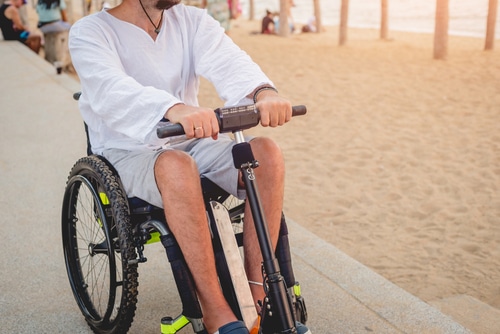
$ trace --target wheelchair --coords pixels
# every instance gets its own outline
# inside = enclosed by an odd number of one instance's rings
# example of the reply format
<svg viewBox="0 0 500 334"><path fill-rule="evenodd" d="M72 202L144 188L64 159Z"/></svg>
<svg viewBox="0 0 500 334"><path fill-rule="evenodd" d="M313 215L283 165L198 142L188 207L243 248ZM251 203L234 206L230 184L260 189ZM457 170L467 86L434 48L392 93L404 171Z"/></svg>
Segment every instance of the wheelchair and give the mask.
<svg viewBox="0 0 500 334"><path fill-rule="evenodd" d="M148 244L160 242L165 248L182 305L179 316L160 318L161 334L176 333L190 323L195 333L206 333L203 324L203 315L197 297L193 279L173 234L169 231L163 210L137 198L128 198L124 190L118 173L104 157L92 154L88 143L88 155L78 160L70 171L64 194L62 208L62 238L65 263L70 284L75 300L87 323L95 333L126 333L132 325L138 299L138 265L147 261L144 252ZM217 270L224 295L236 316L241 320L245 320L245 312L226 251L223 246L220 223L230 224L232 236L238 249L242 246L242 230L245 202L234 198L208 179L201 178L202 189L212 234ZM300 285L295 279L291 261L285 216L282 216L278 245L274 254L284 282L286 296L278 296L288 301L290 319L306 324L307 312L304 299L301 294ZM272 301L265 299L262 314L258 315L262 326L251 333L294 333L295 331L282 331L276 323L281 321L280 307L272 309ZM236 133L243 127L238 123ZM263 279L264 285L270 284Z"/></svg>

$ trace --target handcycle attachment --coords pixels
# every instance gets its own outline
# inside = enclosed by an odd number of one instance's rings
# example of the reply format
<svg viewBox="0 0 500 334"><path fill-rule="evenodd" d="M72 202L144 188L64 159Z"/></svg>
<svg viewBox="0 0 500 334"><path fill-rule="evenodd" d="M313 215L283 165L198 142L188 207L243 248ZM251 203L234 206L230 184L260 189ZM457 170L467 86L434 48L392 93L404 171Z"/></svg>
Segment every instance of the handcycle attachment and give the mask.
<svg viewBox="0 0 500 334"><path fill-rule="evenodd" d="M254 168L258 167L258 161L255 160L249 143L244 140L243 130L257 126L260 121L260 114L255 105L249 105L236 107L220 108L215 110L219 125L220 133L231 132L235 135L236 144L233 148L233 158L234 166L241 171L254 222L263 259L262 265L265 273L264 284L267 296L263 302L260 325L275 332L291 334L296 333L295 322L295 315L292 309L292 302L287 292L287 286L281 272L277 257L273 250L256 182L253 172ZM157 129L158 138L164 138L184 134L184 130L181 124L171 124ZM292 106L292 116L302 115L306 114L306 106ZM298 303L302 306L305 316L305 306L301 299ZM260 328L259 333L263 330Z"/></svg>

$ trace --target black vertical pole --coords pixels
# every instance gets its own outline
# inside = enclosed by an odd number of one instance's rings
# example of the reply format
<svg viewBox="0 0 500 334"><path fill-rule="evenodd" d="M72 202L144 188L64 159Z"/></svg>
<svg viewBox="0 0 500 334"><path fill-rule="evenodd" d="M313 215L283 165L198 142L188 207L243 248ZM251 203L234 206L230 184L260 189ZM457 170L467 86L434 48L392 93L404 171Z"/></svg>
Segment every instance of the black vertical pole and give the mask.
<svg viewBox="0 0 500 334"><path fill-rule="evenodd" d="M274 309L275 314L280 315L279 319L281 330L287 332L295 328L294 321L284 279L280 272L279 264L272 247L266 220L264 216L253 169L259 165L255 160L249 143L244 142L235 145L233 148L233 157L235 166L241 170L244 183L246 188L247 198L249 202L261 251L263 258L263 264L267 279L267 284L269 291L268 297L271 299L271 304Z"/></svg>

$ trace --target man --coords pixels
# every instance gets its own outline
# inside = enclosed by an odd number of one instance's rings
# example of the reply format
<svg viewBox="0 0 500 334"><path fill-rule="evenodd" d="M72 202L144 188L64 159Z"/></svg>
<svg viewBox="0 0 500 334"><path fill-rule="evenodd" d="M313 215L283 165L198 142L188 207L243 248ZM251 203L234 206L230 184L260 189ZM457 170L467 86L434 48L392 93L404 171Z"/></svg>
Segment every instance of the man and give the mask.
<svg viewBox="0 0 500 334"><path fill-rule="evenodd" d="M198 106L197 96L200 75L212 82L227 105L248 104L254 100L261 113L261 125L276 127L291 119L291 103L278 95L271 82L254 62L227 37L220 25L203 10L179 4L180 0L125 0L115 8L86 17L74 24L70 32L69 45L73 63L82 83L82 96L79 103L82 115L89 128L89 135L93 151L106 157L118 171L128 195L137 197L164 208L169 227L179 244L196 283L198 295L204 315L204 323L209 333L248 333L248 329L237 320L224 299L218 283L200 184L200 175L207 177L232 194L241 194L243 183L232 163L231 150L233 144L227 135L221 134L213 110ZM284 186L284 163L280 150L274 142L265 138L255 138L250 143L261 165L256 171L272 242L276 245L282 206ZM262 281L261 257L251 216L247 213L244 234L246 270L250 281ZM162 119L183 125L186 135L169 140L156 138L156 128L164 123ZM256 303L265 296L262 286L250 285Z"/></svg>
<svg viewBox="0 0 500 334"><path fill-rule="evenodd" d="M25 3L23 0L10 0L5 2L0 7L0 26L5 41L6 40L16 40L21 42L26 45L32 50L37 53L39 52L41 45L41 36L28 30L30 29L22 23L21 16L19 10Z"/></svg>

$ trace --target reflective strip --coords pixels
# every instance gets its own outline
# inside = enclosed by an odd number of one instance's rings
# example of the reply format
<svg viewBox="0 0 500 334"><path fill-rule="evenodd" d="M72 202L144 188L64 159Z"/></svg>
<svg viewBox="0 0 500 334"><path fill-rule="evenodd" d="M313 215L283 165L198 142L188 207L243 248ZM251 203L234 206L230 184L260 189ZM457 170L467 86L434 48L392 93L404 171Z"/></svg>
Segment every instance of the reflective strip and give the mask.
<svg viewBox="0 0 500 334"><path fill-rule="evenodd" d="M101 193L100 191L99 196L103 205L109 205L110 203L110 202L106 194L102 192Z"/></svg>
<svg viewBox="0 0 500 334"><path fill-rule="evenodd" d="M301 288L299 283L297 281L295 285L294 285L293 289L295 296L300 297L301 295Z"/></svg>
<svg viewBox="0 0 500 334"><path fill-rule="evenodd" d="M164 321L161 322L161 334L174 334L181 329L191 322L183 315L182 315L180 316L174 320Z"/></svg>
<svg viewBox="0 0 500 334"><path fill-rule="evenodd" d="M150 244L155 243L160 241L160 233L158 232L153 232L151 233L150 234L151 238L148 240L147 240L146 244Z"/></svg>

